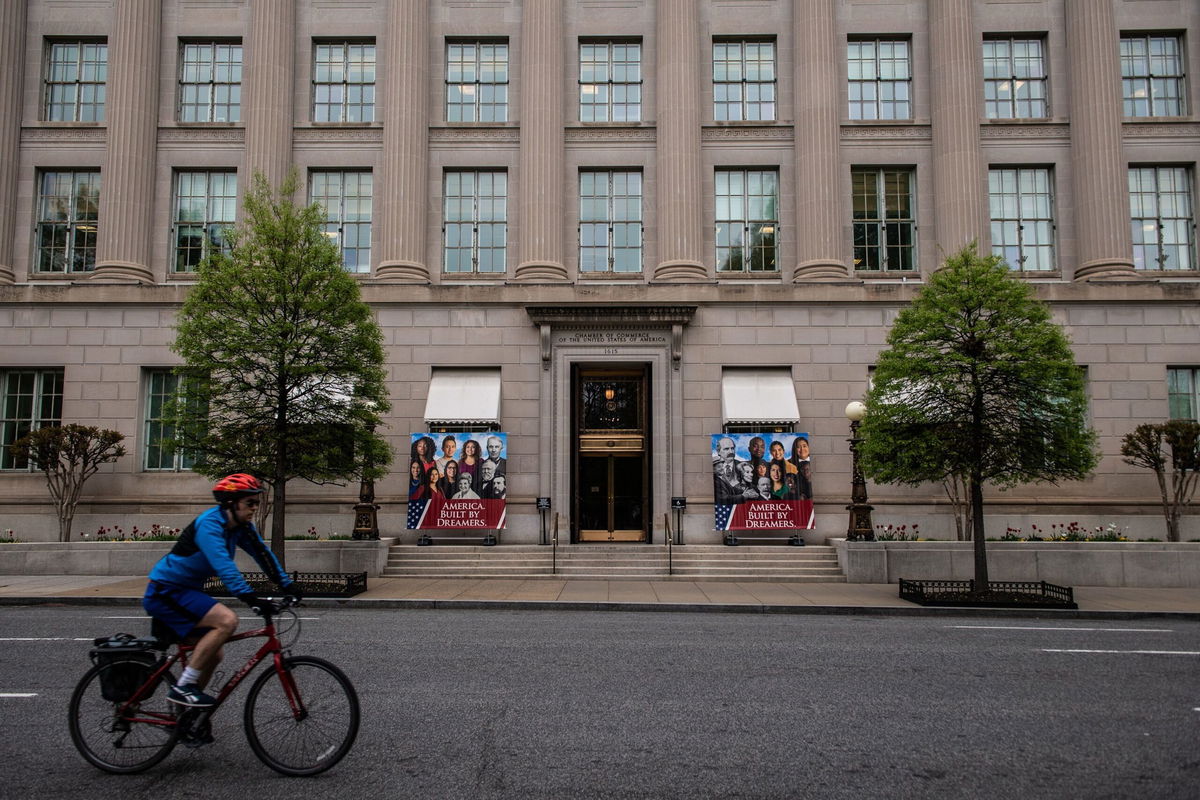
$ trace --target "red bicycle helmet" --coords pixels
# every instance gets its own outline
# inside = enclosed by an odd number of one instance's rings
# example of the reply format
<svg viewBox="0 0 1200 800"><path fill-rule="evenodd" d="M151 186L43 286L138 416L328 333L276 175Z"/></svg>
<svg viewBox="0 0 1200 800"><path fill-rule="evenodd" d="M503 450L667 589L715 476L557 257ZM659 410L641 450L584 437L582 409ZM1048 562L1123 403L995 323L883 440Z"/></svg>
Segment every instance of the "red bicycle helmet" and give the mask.
<svg viewBox="0 0 1200 800"><path fill-rule="evenodd" d="M265 491L260 481L252 475L244 473L235 473L227 476L217 481L212 490L215 498L220 502L232 502L249 495L259 494Z"/></svg>

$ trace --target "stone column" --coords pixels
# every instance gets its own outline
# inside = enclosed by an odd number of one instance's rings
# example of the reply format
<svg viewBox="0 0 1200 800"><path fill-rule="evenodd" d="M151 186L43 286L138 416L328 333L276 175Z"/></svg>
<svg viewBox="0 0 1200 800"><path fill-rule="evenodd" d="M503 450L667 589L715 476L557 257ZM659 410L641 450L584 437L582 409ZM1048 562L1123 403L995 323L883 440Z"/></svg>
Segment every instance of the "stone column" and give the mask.
<svg viewBox="0 0 1200 800"><path fill-rule="evenodd" d="M563 59L563 6L558 0L523 0L521 36L520 168L519 195L520 236L518 246L518 261L513 280L521 282L557 282L569 280L564 261L563 215L564 203L565 157L562 80L565 67Z"/></svg>
<svg viewBox="0 0 1200 800"><path fill-rule="evenodd" d="M982 252L990 248L985 186L986 175L979 139L979 121L982 111L981 76L979 67L980 41L974 26L971 0L932 0L929 4L930 66L934 214L937 251L949 256L976 239Z"/></svg>
<svg viewBox="0 0 1200 800"><path fill-rule="evenodd" d="M430 271L426 263L428 140L429 109L428 104L429 11L427 0L395 0L389 6L383 40L381 44L380 99L383 127L383 149L380 180L375 183L380 193L375 202L377 242L374 248L379 255L376 278L405 283L429 283Z"/></svg>
<svg viewBox="0 0 1200 800"><path fill-rule="evenodd" d="M703 261L703 180L701 164L701 137L700 82L706 74L700 56L702 48L697 0L658 0L656 21L659 53L656 59L657 83L656 170L659 262L653 276L655 281L692 282L710 280L709 272Z"/></svg>
<svg viewBox="0 0 1200 800"><path fill-rule="evenodd" d="M251 4L250 38L246 50L246 83L242 107L245 118L245 179L250 182L256 172L262 173L272 188L279 188L292 169L292 144L293 140L296 26L296 3L292 0L255 0ZM245 192L249 186L243 186L240 191Z"/></svg>
<svg viewBox="0 0 1200 800"><path fill-rule="evenodd" d="M108 48L109 63L105 115L107 131L105 160L102 168L97 247L97 265L91 280L102 282L126 282L153 283L154 277L150 264L152 248L155 193L161 16L161 0L118 0L114 5L115 16Z"/></svg>
<svg viewBox="0 0 1200 800"><path fill-rule="evenodd" d="M842 254L841 223L840 140L839 71L827 68L844 60L844 47L835 33L835 0L797 0L793 7L793 33L796 51L794 74L794 152L796 175L796 221L798 262L793 275L793 282L845 280L850 276Z"/></svg>
<svg viewBox="0 0 1200 800"><path fill-rule="evenodd" d="M24 69L26 9L26 0L0 3L0 208L9 210L0 214L0 284L12 284L15 280L14 266L15 244L15 214L11 213L16 206L19 165L19 152L22 116L22 96Z"/></svg>
<svg viewBox="0 0 1200 800"><path fill-rule="evenodd" d="M1070 82L1070 124L1075 206L1077 265L1073 280L1141 280L1133 265L1129 214L1127 165L1122 151L1119 37L1111 0L1066 0L1065 11Z"/></svg>

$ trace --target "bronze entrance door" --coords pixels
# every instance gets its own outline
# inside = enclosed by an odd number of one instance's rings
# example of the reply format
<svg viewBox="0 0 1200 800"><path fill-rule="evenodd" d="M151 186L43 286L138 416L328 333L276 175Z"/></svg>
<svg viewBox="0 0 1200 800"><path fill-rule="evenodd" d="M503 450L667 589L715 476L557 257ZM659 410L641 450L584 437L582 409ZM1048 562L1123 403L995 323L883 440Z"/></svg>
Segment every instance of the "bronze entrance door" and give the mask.
<svg viewBox="0 0 1200 800"><path fill-rule="evenodd" d="M649 492L648 367L644 365L613 367L576 365L573 370L573 429L574 434L573 517L575 540L581 542L648 542L648 525L651 515Z"/></svg>

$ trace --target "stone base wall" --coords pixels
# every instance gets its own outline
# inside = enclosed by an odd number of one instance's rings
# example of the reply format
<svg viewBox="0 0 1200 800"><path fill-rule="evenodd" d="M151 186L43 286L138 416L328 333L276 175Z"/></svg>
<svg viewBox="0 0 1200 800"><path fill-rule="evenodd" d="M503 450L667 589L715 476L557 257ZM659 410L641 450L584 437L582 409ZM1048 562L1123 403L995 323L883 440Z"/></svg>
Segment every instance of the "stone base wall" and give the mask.
<svg viewBox="0 0 1200 800"><path fill-rule="evenodd" d="M26 543L0 544L0 575L97 575L130 576L147 575L150 569L172 546L173 542L72 542L68 543ZM370 578L380 576L386 564L388 548L392 543L391 538L378 541L288 541L285 550L287 571L307 572L357 573L366 572ZM245 554L239 552L236 563L244 571L259 571L257 564Z"/></svg>
<svg viewBox="0 0 1200 800"><path fill-rule="evenodd" d="M1200 588L1200 543L1094 542L988 542L987 546L989 579L997 581L1044 581L1058 585L1151 588ZM901 579L971 579L974 575L973 542L848 542L844 539L833 540L842 569L850 583L897 583Z"/></svg>

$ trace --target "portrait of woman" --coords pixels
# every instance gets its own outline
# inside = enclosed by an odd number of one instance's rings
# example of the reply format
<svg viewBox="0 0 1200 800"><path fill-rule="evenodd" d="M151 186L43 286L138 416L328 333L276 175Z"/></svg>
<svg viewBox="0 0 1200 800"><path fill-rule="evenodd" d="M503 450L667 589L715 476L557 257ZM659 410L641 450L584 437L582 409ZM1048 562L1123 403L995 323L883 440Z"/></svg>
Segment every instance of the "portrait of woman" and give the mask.
<svg viewBox="0 0 1200 800"><path fill-rule="evenodd" d="M812 498L811 472L811 463L809 443L807 437L800 436L793 440L791 457L788 464L795 466L797 473L795 477L796 493L795 498L805 500Z"/></svg>
<svg viewBox="0 0 1200 800"><path fill-rule="evenodd" d="M786 460L784 445L780 441L776 440L770 444L770 451L772 462L780 465L784 475L791 473L796 474L799 468Z"/></svg>
<svg viewBox="0 0 1200 800"><path fill-rule="evenodd" d="M457 462L452 459L448 459L442 469L442 477L440 483L440 487L443 493L449 496L456 492L459 474Z"/></svg>
<svg viewBox="0 0 1200 800"><path fill-rule="evenodd" d="M451 499L480 499L480 495L473 490L471 483L471 476L466 473L462 473L458 478L455 494L451 495Z"/></svg>
<svg viewBox="0 0 1200 800"><path fill-rule="evenodd" d="M408 494L411 499L417 499L416 495L422 486L424 471L420 462L416 460L410 461L410 478Z"/></svg>
<svg viewBox="0 0 1200 800"><path fill-rule="evenodd" d="M479 480L481 471L482 449L477 441L470 439L463 443L462 450L462 457L458 463L458 471L460 475L467 474L471 475L473 486Z"/></svg>
<svg viewBox="0 0 1200 800"><path fill-rule="evenodd" d="M411 450L411 460L419 462L422 466L426 473L432 468L436 466L435 457L435 442L430 436L423 436L413 442Z"/></svg>
<svg viewBox="0 0 1200 800"><path fill-rule="evenodd" d="M772 461L769 466L770 492L771 498L781 500L788 499L789 492L789 488L784 478L784 471L778 462Z"/></svg>
<svg viewBox="0 0 1200 800"><path fill-rule="evenodd" d="M438 497L444 497L445 495L440 486L441 475L436 466L431 466L425 473L425 477L421 486L418 490L418 494L414 495L411 499L422 500L428 500Z"/></svg>

